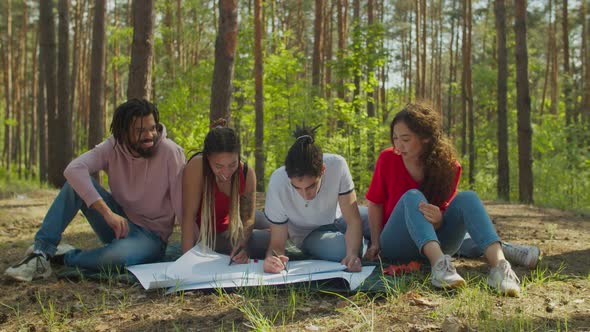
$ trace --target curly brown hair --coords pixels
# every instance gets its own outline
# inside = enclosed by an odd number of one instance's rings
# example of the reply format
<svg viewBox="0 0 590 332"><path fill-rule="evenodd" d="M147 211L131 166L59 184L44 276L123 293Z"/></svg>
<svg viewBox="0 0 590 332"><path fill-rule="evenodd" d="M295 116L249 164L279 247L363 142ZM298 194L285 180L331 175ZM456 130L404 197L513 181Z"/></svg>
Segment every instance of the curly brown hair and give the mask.
<svg viewBox="0 0 590 332"><path fill-rule="evenodd" d="M427 139L427 143L424 143L422 153L420 157L423 164L424 174L424 178L420 185L420 189L430 203L436 205L440 205L448 199L453 193L456 174L458 165L455 150L450 141L443 132L441 124L442 120L439 113L424 102L407 104L404 109L396 114L390 125L390 136L393 146L393 129L395 124L402 122L414 133L421 139Z"/></svg>

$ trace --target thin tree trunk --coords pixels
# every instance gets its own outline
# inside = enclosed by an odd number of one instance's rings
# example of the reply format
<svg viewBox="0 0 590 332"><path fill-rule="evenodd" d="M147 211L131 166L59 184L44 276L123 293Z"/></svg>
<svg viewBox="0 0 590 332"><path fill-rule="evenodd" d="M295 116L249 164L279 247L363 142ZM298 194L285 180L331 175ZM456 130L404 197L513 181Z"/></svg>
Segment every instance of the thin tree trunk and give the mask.
<svg viewBox="0 0 590 332"><path fill-rule="evenodd" d="M59 173L59 181L58 186L61 187L65 181L65 177L63 177L63 172L72 158L73 153L72 138L72 119L69 107L70 103L69 92L69 18L69 0L59 0L58 4L59 22L58 26L59 34L57 79L60 84L57 94L57 119L56 121L60 128L56 133L55 138L57 140L59 148L54 152L58 155L56 159L57 163L56 166Z"/></svg>
<svg viewBox="0 0 590 332"><path fill-rule="evenodd" d="M343 60L345 56L347 41L346 37L347 25L347 16L348 0L338 0L339 2L337 9L338 31L338 62L341 66L343 64ZM344 85L345 83L343 71L341 69L338 75L337 93L339 99L344 100L345 98L345 89Z"/></svg>
<svg viewBox="0 0 590 332"><path fill-rule="evenodd" d="M134 29L131 53L131 60L129 68L129 73L127 95L127 99L137 98L148 99L152 99L151 83L153 54L154 48L154 31L155 15L154 4L155 0L133 0L133 25Z"/></svg>
<svg viewBox="0 0 590 332"><path fill-rule="evenodd" d="M374 14L374 0L368 0L367 5L367 23L369 35L368 35L371 40L367 40L367 51L368 55L367 64L367 85L369 88L367 92L367 116L370 120L376 116L375 105L375 100L377 99L378 83L376 84L373 59L376 49L376 43L375 36L371 33L375 31ZM374 168L375 151L375 134L373 130L369 129L367 133L367 151L366 155L367 157L366 164L368 170Z"/></svg>
<svg viewBox="0 0 590 332"><path fill-rule="evenodd" d="M62 170L59 169L59 154L58 150L61 149L57 136L57 132L61 130L60 125L57 121L57 99L56 95L57 79L56 52L56 48L55 25L53 13L53 1L42 1L40 4L40 20L43 21L42 34L40 39L41 43L41 47L45 48L44 67L45 71L46 101L46 108L48 131L48 150L47 154L48 158L48 164L47 173L49 183L58 188L63 182L63 177Z"/></svg>
<svg viewBox="0 0 590 332"><path fill-rule="evenodd" d="M104 118L104 101L105 79L105 30L106 0L96 0L95 2L92 35L92 48L90 68L90 106L89 121L92 125L89 126L89 130L87 148L91 149L102 141L104 136L104 128L103 124Z"/></svg>
<svg viewBox="0 0 590 332"><path fill-rule="evenodd" d="M495 23L496 27L498 72L497 75L497 114L498 118L497 127L498 157L498 165L497 194L499 199L506 201L510 201L510 188L508 146L507 98L508 64L508 58L506 42L506 14L504 0L495 0Z"/></svg>
<svg viewBox="0 0 590 332"><path fill-rule="evenodd" d="M461 142L462 140L461 149L461 155L464 156L467 154L467 138L468 130L467 115L468 111L467 102L467 79L468 59L469 59L467 46L468 46L467 36L468 32L467 25L468 25L467 10L467 0L463 0L462 4L462 64L461 97L462 113Z"/></svg>
<svg viewBox="0 0 590 332"><path fill-rule="evenodd" d="M315 0L315 12L314 35L314 45L312 61L312 85L314 88L314 93L318 94L321 89L320 83L321 73L321 62L323 51L323 0Z"/></svg>
<svg viewBox="0 0 590 332"><path fill-rule="evenodd" d="M454 50L455 26L455 22L456 6L457 0L452 0L452 12L453 14L451 18L451 37L449 45L449 77L448 82L447 111L445 124L445 128L448 136L450 135L451 129L451 124L453 104L453 83L455 83L455 74L454 66L455 66L453 50Z"/></svg>
<svg viewBox="0 0 590 332"><path fill-rule="evenodd" d="M29 172L27 172L31 177L35 177L35 168L32 166L36 165L37 159L37 119L36 112L38 111L36 101L38 100L39 92L38 86L39 76L38 59L37 55L38 49L38 31L34 30L34 45L31 53L32 61L32 74L33 80L31 85L32 89L32 97L30 101L30 116L29 120L30 124L29 157L26 163Z"/></svg>
<svg viewBox="0 0 590 332"><path fill-rule="evenodd" d="M466 0L467 4L467 48L467 54L465 55L466 61L466 68L464 68L466 75L466 86L468 110L469 138L469 184L471 189L473 189L475 182L475 164L476 160L475 145L475 139L474 135L475 131L474 120L473 97L472 86L472 63L471 59L472 55L472 0Z"/></svg>
<svg viewBox="0 0 590 332"><path fill-rule="evenodd" d="M210 121L212 122L219 118L230 119L230 111L235 53L236 53L238 32L237 9L237 0L219 0L219 28L215 45L215 62L213 74L213 79L211 91L210 116Z"/></svg>
<svg viewBox="0 0 590 332"><path fill-rule="evenodd" d="M37 118L39 151L39 179L41 183L47 182L47 166L48 162L47 157L47 114L46 107L47 103L46 101L45 76L45 63L44 59L47 51L45 47L40 44L42 44L41 39L44 35L42 32L44 28L44 21L40 19L39 24L38 40L39 42L38 67L38 77L37 84L38 88L37 103Z"/></svg>
<svg viewBox="0 0 590 332"><path fill-rule="evenodd" d="M4 60L5 103L4 134L3 160L4 162L6 171L10 171L12 153L11 155L12 147L12 134L11 136L12 129L9 123L12 117L13 93L13 89L12 56L13 52L12 47L12 0L8 0L6 4L6 15L7 19L6 32L6 39L4 47L3 46Z"/></svg>
<svg viewBox="0 0 590 332"><path fill-rule="evenodd" d="M255 80L255 112L256 116L255 131L255 162L257 183L255 188L259 192L265 192L265 165L264 142L264 104L263 81L263 63L262 42L263 38L262 21L262 0L254 0L254 28L255 32L254 41L255 43L254 48L255 66L254 70Z"/></svg>
<svg viewBox="0 0 590 332"><path fill-rule="evenodd" d="M421 76L421 68L423 65L421 62L421 4L421 0L415 0L415 24L416 36L415 40L416 46L415 50L416 62L415 88L415 95L416 99L420 99L424 96L421 95L421 81L424 79Z"/></svg>
<svg viewBox="0 0 590 332"><path fill-rule="evenodd" d="M526 34L526 0L515 0L515 25L514 25L516 44L515 45L516 67L517 107L517 126L519 165L519 200L524 203L533 204L533 179L532 166L533 162L532 153L532 137L530 100L528 74L528 52Z"/></svg>
<svg viewBox="0 0 590 332"><path fill-rule="evenodd" d="M184 71L185 65L185 59L183 45L183 19L182 12L183 14L182 5L182 0L177 0L176 3L176 44L177 60L180 68Z"/></svg>

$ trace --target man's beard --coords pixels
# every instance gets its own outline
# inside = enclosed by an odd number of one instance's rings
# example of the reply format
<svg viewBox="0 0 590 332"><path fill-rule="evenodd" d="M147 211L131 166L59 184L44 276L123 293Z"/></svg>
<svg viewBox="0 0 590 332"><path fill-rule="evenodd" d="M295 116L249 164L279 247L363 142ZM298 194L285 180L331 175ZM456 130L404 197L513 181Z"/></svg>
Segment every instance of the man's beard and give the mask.
<svg viewBox="0 0 590 332"><path fill-rule="evenodd" d="M131 149L142 157L144 158L148 158L152 156L157 142L158 142L160 136L158 135L151 139L145 139L137 142L137 143L130 145ZM144 148L142 147L142 143L146 143L147 142L153 142L152 146L148 148Z"/></svg>

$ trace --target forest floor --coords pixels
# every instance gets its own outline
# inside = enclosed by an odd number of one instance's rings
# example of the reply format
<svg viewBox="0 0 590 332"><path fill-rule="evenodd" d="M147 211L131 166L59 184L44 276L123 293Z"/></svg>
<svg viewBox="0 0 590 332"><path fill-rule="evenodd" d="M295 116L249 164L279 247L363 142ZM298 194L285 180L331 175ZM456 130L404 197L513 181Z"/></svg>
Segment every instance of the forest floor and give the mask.
<svg viewBox="0 0 590 332"><path fill-rule="evenodd" d="M502 238L510 242L538 245L545 255L537 269L532 271L522 267L514 267L523 284L521 298L509 298L497 295L484 286L488 268L483 259L456 259L455 264L460 274L468 280L468 288L454 292L437 291L430 287L427 273L420 273L406 288L392 289L382 294L362 293L346 296L314 291L301 291L291 288L276 290L268 288L259 291L239 290L228 293L221 291L200 291L169 295L161 291L146 292L141 286L105 281L59 279L55 278L23 284L0 276L0 331L168 331L267 330L340 331L344 330L407 331L523 330L590 331L590 217L567 211L523 205L486 202L486 206ZM34 190L24 193L0 193L0 260L0 272L19 260L29 245L47 209L57 192L53 190ZM98 240L82 217L78 216L66 231L63 241L82 248L98 246Z"/></svg>

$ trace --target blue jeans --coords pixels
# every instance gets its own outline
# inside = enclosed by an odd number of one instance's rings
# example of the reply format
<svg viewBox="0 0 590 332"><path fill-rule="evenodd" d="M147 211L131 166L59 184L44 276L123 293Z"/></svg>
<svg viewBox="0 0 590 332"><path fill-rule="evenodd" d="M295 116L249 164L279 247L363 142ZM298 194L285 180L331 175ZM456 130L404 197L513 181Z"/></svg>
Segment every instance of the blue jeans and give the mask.
<svg viewBox="0 0 590 332"><path fill-rule="evenodd" d="M301 247L303 252L315 258L330 261L340 261L346 257L346 243L345 239L346 225L346 221L344 217L340 217L331 224L324 225L319 227L309 234L304 240ZM359 207L363 231L363 235L366 237L370 236L370 232L368 226L368 211L366 207Z"/></svg>
<svg viewBox="0 0 590 332"><path fill-rule="evenodd" d="M69 266L78 267L93 270L105 269L152 262L160 260L164 256L166 244L157 233L148 230L128 221L129 232L125 238L116 239L114 232L106 222L100 213L88 207L67 181L49 209L38 232L35 236L35 250L39 250L51 256L55 255L57 247L61 240L62 233L80 210L84 214L94 231L105 245L99 248L88 250L75 249L67 252L64 257L64 263ZM113 212L123 217L127 218L122 208L107 191L92 178L93 184L105 202Z"/></svg>
<svg viewBox="0 0 590 332"><path fill-rule="evenodd" d="M465 235L468 231L477 246L483 251L490 245L500 240L493 226L490 218L477 194L471 191L460 192L456 195L443 215L443 223L440 229L435 230L431 223L427 221L418 209L420 201L428 201L419 190L413 189L405 193L398 202L384 227L380 238L382 255L386 258L396 261L401 261L405 262L424 258L422 251L423 246L430 241L435 241L439 243L442 251L446 254L453 255L459 250Z"/></svg>

